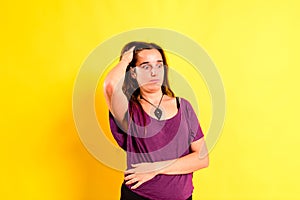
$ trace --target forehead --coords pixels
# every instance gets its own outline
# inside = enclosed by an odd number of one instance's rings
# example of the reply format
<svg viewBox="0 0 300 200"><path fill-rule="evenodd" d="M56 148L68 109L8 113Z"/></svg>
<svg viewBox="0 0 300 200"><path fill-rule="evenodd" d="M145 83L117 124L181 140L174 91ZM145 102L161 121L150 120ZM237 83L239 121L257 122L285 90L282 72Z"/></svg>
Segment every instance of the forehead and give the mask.
<svg viewBox="0 0 300 200"><path fill-rule="evenodd" d="M162 57L160 53L157 49L147 49L140 51L137 55L137 64L145 62L153 62L162 61Z"/></svg>

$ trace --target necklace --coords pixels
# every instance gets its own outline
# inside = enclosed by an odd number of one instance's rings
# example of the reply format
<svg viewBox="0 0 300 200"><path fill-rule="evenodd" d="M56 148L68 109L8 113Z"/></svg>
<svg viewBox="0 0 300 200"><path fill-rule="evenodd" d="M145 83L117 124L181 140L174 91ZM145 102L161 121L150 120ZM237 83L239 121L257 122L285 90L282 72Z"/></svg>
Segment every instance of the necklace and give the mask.
<svg viewBox="0 0 300 200"><path fill-rule="evenodd" d="M156 106L146 99L144 98L140 95L140 98L145 100L146 102L150 104L154 107L156 108L154 112L155 117L156 116L159 121L162 115L162 111L159 107L160 105L164 94L163 93L159 102L158 106Z"/></svg>

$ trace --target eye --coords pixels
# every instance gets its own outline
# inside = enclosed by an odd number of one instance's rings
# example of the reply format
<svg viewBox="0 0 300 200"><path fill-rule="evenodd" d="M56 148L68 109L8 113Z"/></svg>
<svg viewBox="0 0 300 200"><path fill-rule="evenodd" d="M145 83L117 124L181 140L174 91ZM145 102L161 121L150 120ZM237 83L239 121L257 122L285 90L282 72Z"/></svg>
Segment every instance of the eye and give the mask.
<svg viewBox="0 0 300 200"><path fill-rule="evenodd" d="M148 65L142 65L141 68L145 70L147 70L151 67Z"/></svg>
<svg viewBox="0 0 300 200"><path fill-rule="evenodd" d="M163 66L163 64L161 63L157 65L157 68L162 68Z"/></svg>

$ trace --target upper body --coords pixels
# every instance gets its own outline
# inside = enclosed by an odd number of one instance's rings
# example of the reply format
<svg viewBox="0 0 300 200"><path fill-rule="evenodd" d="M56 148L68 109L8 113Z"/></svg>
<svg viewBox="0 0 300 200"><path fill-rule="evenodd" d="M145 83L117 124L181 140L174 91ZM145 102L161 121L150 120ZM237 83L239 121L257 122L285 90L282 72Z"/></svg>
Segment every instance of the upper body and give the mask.
<svg viewBox="0 0 300 200"><path fill-rule="evenodd" d="M150 199L185 199L191 194L193 189L192 182L192 172L208 166L208 157L203 135L202 131L197 118L189 102L185 98L176 99L174 94L170 88L168 80L168 68L166 59L163 50L157 45L150 43L133 42L126 45L123 50L120 62L113 68L105 79L104 90L106 101L110 111L110 123L112 132L117 142L127 153L127 163L128 169L125 173L125 180L127 185L135 192Z"/></svg>
<svg viewBox="0 0 300 200"><path fill-rule="evenodd" d="M180 98L178 101L177 112L175 115L167 119L159 120L150 116L141 108L131 109L134 105L129 105L131 112L128 119L128 128L127 132L123 132L118 126L112 114L110 112L110 124L113 135L120 147L124 149L127 153L127 165L130 169L132 164L143 163L158 163L162 161L177 159L186 155L192 153L190 146L192 142L200 140L203 136L203 134L197 118L190 103L185 98ZM140 195L150 199L176 199L181 200L186 199L191 195L193 190L192 179L192 173L187 173L185 174L168 175L160 174L157 175L134 190L134 191ZM172 163L165 163L161 166L156 168L164 167Z"/></svg>

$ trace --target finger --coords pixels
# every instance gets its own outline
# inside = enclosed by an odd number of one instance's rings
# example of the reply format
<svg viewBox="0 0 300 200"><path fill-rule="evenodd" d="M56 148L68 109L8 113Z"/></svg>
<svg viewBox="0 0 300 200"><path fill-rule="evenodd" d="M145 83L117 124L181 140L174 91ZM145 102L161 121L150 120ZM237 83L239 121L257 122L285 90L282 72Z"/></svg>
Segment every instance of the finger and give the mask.
<svg viewBox="0 0 300 200"><path fill-rule="evenodd" d="M127 51L134 51L135 47L134 45L133 47L132 47Z"/></svg>
<svg viewBox="0 0 300 200"><path fill-rule="evenodd" d="M132 185L131 189L135 189L139 187L143 182L140 181L138 182L133 186Z"/></svg>
<svg viewBox="0 0 300 200"><path fill-rule="evenodd" d="M139 181L138 180L137 178L134 178L130 180L125 182L126 185L128 185L132 184Z"/></svg>
<svg viewBox="0 0 300 200"><path fill-rule="evenodd" d="M146 163L137 163L135 164L131 164L132 167L136 168L143 165L148 164Z"/></svg>
<svg viewBox="0 0 300 200"><path fill-rule="evenodd" d="M130 53L132 53L134 50L135 46L132 47L128 50L126 52L125 51L123 55Z"/></svg>
<svg viewBox="0 0 300 200"><path fill-rule="evenodd" d="M136 167L140 164L131 164L132 167Z"/></svg>
<svg viewBox="0 0 300 200"><path fill-rule="evenodd" d="M126 176L125 176L124 180L127 180L125 181L132 179L136 177L136 175L135 174L131 174Z"/></svg>
<svg viewBox="0 0 300 200"><path fill-rule="evenodd" d="M128 170L127 170L124 172L126 176L126 174L131 174L135 173L135 169L130 169Z"/></svg>

